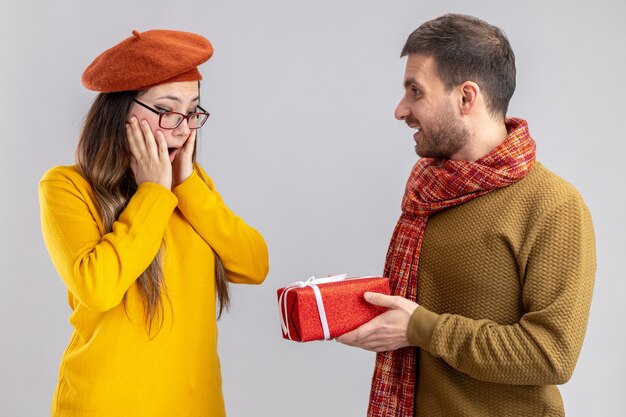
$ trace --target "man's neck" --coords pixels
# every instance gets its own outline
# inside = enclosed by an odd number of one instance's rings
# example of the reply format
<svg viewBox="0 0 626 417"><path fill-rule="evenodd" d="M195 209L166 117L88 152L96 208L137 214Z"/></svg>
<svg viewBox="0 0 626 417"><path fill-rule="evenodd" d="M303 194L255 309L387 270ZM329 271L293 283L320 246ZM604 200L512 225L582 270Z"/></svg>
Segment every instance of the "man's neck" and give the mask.
<svg viewBox="0 0 626 417"><path fill-rule="evenodd" d="M457 154L453 155L451 159L455 160L476 161L489 153L504 142L508 136L505 124L503 120L497 122L491 119L488 123L482 123L478 126L471 129L471 133L470 140L467 145L460 150Z"/></svg>

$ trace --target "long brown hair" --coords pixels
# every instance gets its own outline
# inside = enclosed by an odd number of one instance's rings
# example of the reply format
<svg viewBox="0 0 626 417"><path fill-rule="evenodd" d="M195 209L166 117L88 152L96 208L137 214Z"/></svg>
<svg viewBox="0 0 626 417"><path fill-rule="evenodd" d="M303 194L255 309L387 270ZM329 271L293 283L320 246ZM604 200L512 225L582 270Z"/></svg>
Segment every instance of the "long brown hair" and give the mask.
<svg viewBox="0 0 626 417"><path fill-rule="evenodd" d="M138 188L130 166L130 153L125 132L125 123L135 98L142 92L138 91L123 91L110 93L100 93L95 99L86 117L80 136L76 152L76 159L79 170L92 187L96 204L104 227L104 233L110 232L113 225ZM158 253L146 269L136 281L143 302L146 331L152 335L153 324L157 323L156 334L163 325L163 297L168 295L163 275L161 262L163 243ZM215 253L215 272L216 288L219 305L218 319L224 309L228 309L230 302L226 272L218 255ZM126 294L123 302L126 309ZM193 157L195 162L195 149Z"/></svg>

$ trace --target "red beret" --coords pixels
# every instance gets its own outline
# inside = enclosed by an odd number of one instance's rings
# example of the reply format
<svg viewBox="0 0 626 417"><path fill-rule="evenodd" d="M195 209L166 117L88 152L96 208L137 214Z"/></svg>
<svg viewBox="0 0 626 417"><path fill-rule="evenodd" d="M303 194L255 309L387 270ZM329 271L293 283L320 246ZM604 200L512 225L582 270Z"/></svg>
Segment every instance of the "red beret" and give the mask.
<svg viewBox="0 0 626 417"><path fill-rule="evenodd" d="M203 79L196 67L209 59L213 53L213 48L209 41L200 35L186 32L167 30L152 30L140 33L133 29L132 36L100 54L86 69L82 76L83 85L88 89L101 92L114 92L128 90L143 90L161 84L178 81L193 81Z"/></svg>

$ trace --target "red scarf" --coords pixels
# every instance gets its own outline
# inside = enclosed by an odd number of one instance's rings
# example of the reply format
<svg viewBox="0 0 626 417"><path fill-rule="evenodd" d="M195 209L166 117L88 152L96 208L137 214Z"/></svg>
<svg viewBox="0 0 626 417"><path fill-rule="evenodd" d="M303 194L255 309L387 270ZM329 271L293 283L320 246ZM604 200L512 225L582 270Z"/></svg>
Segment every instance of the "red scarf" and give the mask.
<svg viewBox="0 0 626 417"><path fill-rule="evenodd" d="M390 278L391 294L417 301L418 265L423 236L429 216L437 212L481 196L493 190L515 183L524 177L534 167L536 144L529 134L526 120L509 118L505 121L508 137L501 145L480 159L474 162L425 158L418 160L409 177L402 203L402 212L392 236L386 259L384 276ZM371 388L368 417L410 417L414 415L417 348L406 347L398 350L378 353Z"/></svg>

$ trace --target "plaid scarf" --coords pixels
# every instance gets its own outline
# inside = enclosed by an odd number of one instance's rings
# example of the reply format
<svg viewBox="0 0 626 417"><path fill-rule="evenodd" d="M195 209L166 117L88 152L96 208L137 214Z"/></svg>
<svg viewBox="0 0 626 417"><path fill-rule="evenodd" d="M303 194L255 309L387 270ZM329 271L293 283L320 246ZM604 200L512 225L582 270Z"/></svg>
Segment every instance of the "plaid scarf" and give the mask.
<svg viewBox="0 0 626 417"><path fill-rule="evenodd" d="M402 203L402 212L392 236L386 259L384 276L390 277L391 293L415 301L417 297L419 256L424 233L429 216L444 209L461 204L499 188L515 183L524 177L534 165L536 145L529 134L526 120L509 118L505 121L508 137L501 145L475 162L422 158L415 165L408 180ZM396 350L378 353L371 388L368 417L410 417L414 415L417 349L412 346Z"/></svg>

